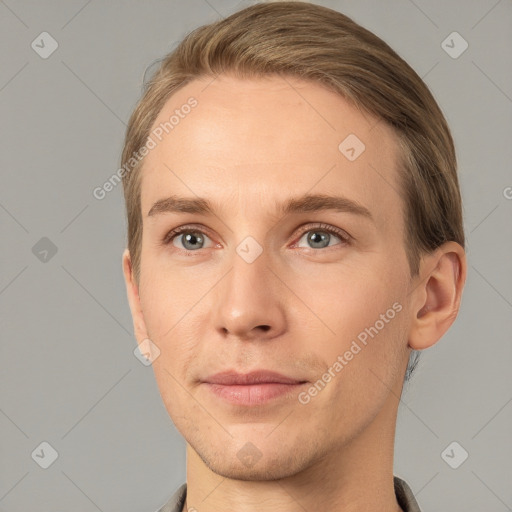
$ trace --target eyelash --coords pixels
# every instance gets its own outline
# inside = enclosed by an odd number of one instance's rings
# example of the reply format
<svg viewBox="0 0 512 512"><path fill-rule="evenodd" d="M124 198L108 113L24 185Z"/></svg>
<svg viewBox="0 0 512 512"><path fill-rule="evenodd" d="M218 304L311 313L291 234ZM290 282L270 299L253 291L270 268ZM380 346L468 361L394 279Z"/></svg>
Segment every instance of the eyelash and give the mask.
<svg viewBox="0 0 512 512"><path fill-rule="evenodd" d="M341 244L335 244L345 246L351 243L351 238L345 231L323 223L320 223L314 226L304 226L300 231L298 242L306 232L317 230L335 235L341 240ZM192 225L185 225L174 229L165 235L162 241L163 246L171 244L174 239L179 235L185 232L191 232L204 234L208 236L208 233L197 227ZM189 251L185 249L179 249L182 251L189 253L199 252L197 250L193 251ZM313 250L318 251L319 249L310 248ZM324 250L330 247L332 246L327 246Z"/></svg>

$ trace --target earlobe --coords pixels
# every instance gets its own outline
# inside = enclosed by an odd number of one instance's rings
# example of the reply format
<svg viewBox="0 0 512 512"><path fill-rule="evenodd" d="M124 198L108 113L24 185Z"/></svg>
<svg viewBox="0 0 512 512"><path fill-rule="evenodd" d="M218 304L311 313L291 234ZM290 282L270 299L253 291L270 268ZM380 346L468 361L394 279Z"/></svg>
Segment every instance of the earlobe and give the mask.
<svg viewBox="0 0 512 512"><path fill-rule="evenodd" d="M466 278L467 266L464 249L457 242L447 242L435 251L424 258L421 264L419 282L414 292L414 297L412 301L415 305L409 337L409 347L418 350L422 350L431 346L441 339L457 317L461 301L462 293Z"/></svg>
<svg viewBox="0 0 512 512"><path fill-rule="evenodd" d="M125 249L123 253L122 260L123 271L129 305L131 312L134 330L134 334L139 344L148 337L139 296L139 288L135 282L134 277L129 250Z"/></svg>

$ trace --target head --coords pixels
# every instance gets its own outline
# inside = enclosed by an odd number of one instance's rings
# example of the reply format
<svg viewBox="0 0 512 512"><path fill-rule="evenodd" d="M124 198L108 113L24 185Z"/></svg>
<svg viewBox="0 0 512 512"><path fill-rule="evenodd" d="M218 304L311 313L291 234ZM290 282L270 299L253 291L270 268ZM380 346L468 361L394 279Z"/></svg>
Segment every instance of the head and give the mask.
<svg viewBox="0 0 512 512"><path fill-rule="evenodd" d="M206 462L222 474L222 455L228 445L235 453L249 441L293 470L332 448L347 443L375 419L413 371L419 352L439 341L457 315L466 274L462 212L453 141L444 116L424 82L385 42L341 13L317 5L295 2L257 4L190 33L173 52L165 57L147 85L129 121L122 158L129 245L122 258L137 342L149 338L161 351L153 366L163 400L176 426ZM233 409L211 398L201 382L211 374L234 367L243 373L256 368L272 369L308 382L295 399L249 410ZM282 407L293 413L293 423L268 437L269 426L286 416ZM225 437L216 445L206 433L217 429ZM337 434L321 442L319 433L336 426ZM238 476L255 470L240 466ZM259 475L270 476L268 465Z"/></svg>

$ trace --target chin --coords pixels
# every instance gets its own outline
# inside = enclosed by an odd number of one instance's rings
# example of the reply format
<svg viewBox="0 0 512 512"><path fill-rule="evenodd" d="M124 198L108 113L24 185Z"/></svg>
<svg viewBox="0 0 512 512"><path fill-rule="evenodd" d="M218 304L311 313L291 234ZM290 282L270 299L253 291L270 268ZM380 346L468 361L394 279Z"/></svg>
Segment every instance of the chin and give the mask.
<svg viewBox="0 0 512 512"><path fill-rule="evenodd" d="M236 458L236 454L234 454L235 463L225 457L221 460L213 460L203 457L200 453L200 456L207 467L213 472L225 478L243 481L272 481L282 479L293 475L299 472L303 469L296 459L291 460L287 457L279 458L274 456L273 460L262 458L253 465L249 467L245 465Z"/></svg>
<svg viewBox="0 0 512 512"><path fill-rule="evenodd" d="M283 479L297 474L318 462L321 457L322 448L315 443L305 443L304 440L289 444L276 437L274 441L263 436L247 436L248 441L242 442L238 436L225 443L209 442L207 438L203 437L197 442L189 439L188 442L204 463L211 471L225 478L243 481L269 481Z"/></svg>

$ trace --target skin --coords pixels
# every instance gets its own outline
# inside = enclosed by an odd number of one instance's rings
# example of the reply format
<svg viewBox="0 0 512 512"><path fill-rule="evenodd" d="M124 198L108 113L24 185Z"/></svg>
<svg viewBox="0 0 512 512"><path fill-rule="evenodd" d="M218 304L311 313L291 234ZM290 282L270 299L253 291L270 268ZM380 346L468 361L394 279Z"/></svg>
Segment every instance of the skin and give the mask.
<svg viewBox="0 0 512 512"><path fill-rule="evenodd" d="M187 444L187 501L184 510L212 511L298 511L331 510L400 511L393 489L393 455L397 408L411 348L422 350L436 344L457 316L466 275L465 253L461 246L450 241L421 260L420 275L411 279L404 246L404 221L397 181L395 136L391 128L317 84L290 78L270 77L243 80L225 75L194 81L170 97L153 126L165 121L193 95L199 103L145 158L141 196L143 227L140 282L135 284L128 249L123 253L123 268L137 342L149 338L161 351L152 365L165 407ZM267 368L310 383L306 390L328 370L364 329L374 325L396 301L403 307L308 404L301 404L295 394L250 409L225 403L206 389L200 379L228 368L244 373ZM282 216L275 205L302 193L342 195L368 208L374 221L352 213L328 210ZM172 213L147 216L154 202L172 194L192 198L203 197L215 204L215 215ZM365 144L365 151L354 161L347 160L337 147L352 132ZM189 224L204 237L188 245L183 234L164 246L161 241L174 228ZM250 264L235 249L249 235L260 244L263 253ZM255 464L244 464L236 454L250 441L261 456ZM341 229L350 236L348 243L318 227L319 223ZM312 245L307 235L313 235L327 237L324 245Z"/></svg>

